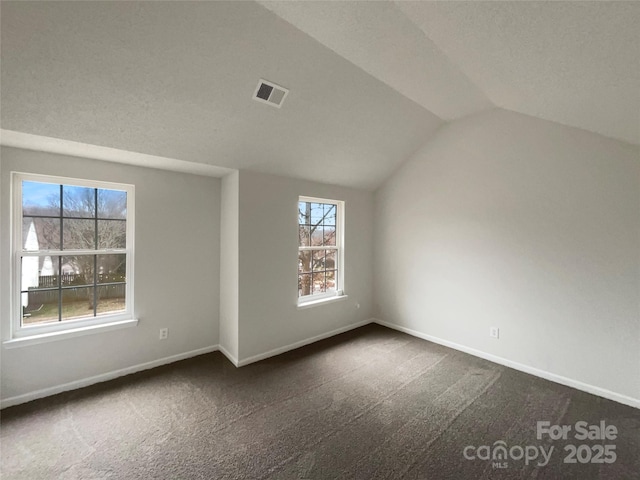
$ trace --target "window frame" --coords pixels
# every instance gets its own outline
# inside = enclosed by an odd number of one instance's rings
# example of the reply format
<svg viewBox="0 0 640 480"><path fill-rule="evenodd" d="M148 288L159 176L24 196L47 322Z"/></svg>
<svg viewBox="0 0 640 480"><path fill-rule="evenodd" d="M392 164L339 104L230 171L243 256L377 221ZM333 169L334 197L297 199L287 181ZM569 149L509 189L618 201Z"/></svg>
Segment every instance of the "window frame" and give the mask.
<svg viewBox="0 0 640 480"><path fill-rule="evenodd" d="M336 206L336 247L335 245L337 267L336 290L333 292L325 292L297 297L297 305L302 306L320 303L324 300L331 300L345 296L345 282L344 267L345 249L344 245L345 205L345 201L323 198L306 196L300 195L296 204L298 236L298 259L301 249L310 250L327 250L326 246L312 247L301 247L299 240L299 204L302 202L328 204ZM297 285L301 274L297 271Z"/></svg>
<svg viewBox="0 0 640 480"><path fill-rule="evenodd" d="M10 290L11 300L11 339L23 339L80 330L85 328L91 329L134 319L134 266L135 220L135 186L130 184L48 175L19 172L12 172L11 185L12 190L11 255L11 286ZM126 234L126 248L88 250L84 249L24 251L22 233L23 214L22 181L29 181L69 186L125 191L127 195ZM21 259L26 256L34 256L39 257L50 256L99 255L102 254L126 254L125 310L114 313L108 313L86 318L73 319L28 326L22 324L22 271Z"/></svg>

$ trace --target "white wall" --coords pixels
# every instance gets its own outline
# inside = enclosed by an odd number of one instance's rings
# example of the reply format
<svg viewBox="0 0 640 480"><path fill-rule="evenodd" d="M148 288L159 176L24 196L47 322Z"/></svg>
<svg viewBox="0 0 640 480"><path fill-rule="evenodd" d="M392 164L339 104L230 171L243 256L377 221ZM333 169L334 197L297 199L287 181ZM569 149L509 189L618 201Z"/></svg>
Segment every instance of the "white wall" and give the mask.
<svg viewBox="0 0 640 480"><path fill-rule="evenodd" d="M222 178L221 202L220 285L220 346L222 350L233 362L237 364L238 352L239 267L239 172L237 171Z"/></svg>
<svg viewBox="0 0 640 480"><path fill-rule="evenodd" d="M639 148L594 134L502 110L495 110L455 122L444 128L376 192L375 271L376 313L382 320L471 349L587 384L640 402L640 153ZM500 327L500 340L488 338L489 326Z"/></svg>
<svg viewBox="0 0 640 480"><path fill-rule="evenodd" d="M371 317L373 262L373 192L365 191L244 171L240 171L239 226L240 261L239 266L239 359L241 363L254 356L364 321ZM300 195L341 200L345 201L345 291L347 299L306 309L297 309L297 258L298 236L297 211L298 199Z"/></svg>
<svg viewBox="0 0 640 480"><path fill-rule="evenodd" d="M10 191L10 171L19 171L135 184L136 197L135 280L135 314L140 321L136 327L11 349L2 346L1 394L3 400L13 397L179 354L218 344L220 220L220 179L198 176L2 147L0 161L0 260L0 279L1 283L0 302L1 340L9 339ZM169 327L169 339L162 341L157 340L160 327Z"/></svg>

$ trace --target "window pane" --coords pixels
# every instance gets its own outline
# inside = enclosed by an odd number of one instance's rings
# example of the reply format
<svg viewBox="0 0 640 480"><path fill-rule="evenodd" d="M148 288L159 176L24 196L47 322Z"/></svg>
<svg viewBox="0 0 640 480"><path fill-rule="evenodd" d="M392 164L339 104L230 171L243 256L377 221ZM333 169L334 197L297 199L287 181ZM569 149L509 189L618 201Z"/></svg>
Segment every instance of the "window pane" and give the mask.
<svg viewBox="0 0 640 480"><path fill-rule="evenodd" d="M75 256L66 256L62 257L62 272L61 283L63 287L72 286L93 285L94 281L94 275L93 277L95 255L79 255Z"/></svg>
<svg viewBox="0 0 640 480"><path fill-rule="evenodd" d="M126 248L126 222L119 220L98 220L98 248L105 249Z"/></svg>
<svg viewBox="0 0 640 480"><path fill-rule="evenodd" d="M93 306L94 302L94 287L77 287L79 288L63 289L62 292L62 321L76 319L92 317L94 316L94 310Z"/></svg>
<svg viewBox="0 0 640 480"><path fill-rule="evenodd" d="M313 225L317 225L322 223L323 217L323 204L319 203L311 203L311 224Z"/></svg>
<svg viewBox="0 0 640 480"><path fill-rule="evenodd" d="M31 289L44 288L53 288L58 286L59 282L58 273L59 261L59 257L55 256L47 256L43 257L22 257L21 268L21 290L26 291Z"/></svg>
<svg viewBox="0 0 640 480"><path fill-rule="evenodd" d="M63 250L80 249L86 249L95 250L95 220L74 219L64 218L63 221Z"/></svg>
<svg viewBox="0 0 640 480"><path fill-rule="evenodd" d="M319 273L313 273L313 294L315 294L322 293L326 291L325 279L325 275L324 271Z"/></svg>
<svg viewBox="0 0 640 480"><path fill-rule="evenodd" d="M127 211L127 192L122 191L102 189L98 189L98 218L109 219L126 219Z"/></svg>
<svg viewBox="0 0 640 480"><path fill-rule="evenodd" d="M98 287L98 294L97 313L98 315L118 312L126 309L126 303L125 299L126 291L126 284L119 284L117 285L103 285Z"/></svg>
<svg viewBox="0 0 640 480"><path fill-rule="evenodd" d="M22 231L22 243L23 249L27 251L48 250L55 250L60 249L60 220L56 218L44 218L25 216L22 221L23 222Z"/></svg>
<svg viewBox="0 0 640 480"><path fill-rule="evenodd" d="M324 230L324 245L329 246L335 246L336 244L336 231L335 226L325 226L323 230Z"/></svg>
<svg viewBox="0 0 640 480"><path fill-rule="evenodd" d="M313 251L313 271L321 271L325 270L325 251L323 250L315 250L317 251Z"/></svg>
<svg viewBox="0 0 640 480"><path fill-rule="evenodd" d="M323 244L323 230L322 226L312 226L310 227L311 231L311 246L322 246Z"/></svg>
<svg viewBox="0 0 640 480"><path fill-rule="evenodd" d="M326 270L333 270L337 268L337 251L335 250L327 250L326 254L325 263Z"/></svg>
<svg viewBox="0 0 640 480"><path fill-rule="evenodd" d="M46 257L35 257L38 262L38 288L50 288L57 287L60 281L58 274L60 265L60 258L56 255L51 256L47 255ZM24 257L23 262L26 260L31 260L30 258Z"/></svg>
<svg viewBox="0 0 640 480"><path fill-rule="evenodd" d="M95 217L95 188L63 185L63 217L80 217L91 218Z"/></svg>
<svg viewBox="0 0 640 480"><path fill-rule="evenodd" d="M58 320L58 290L42 290L48 288L54 288L58 286L59 278L57 274L59 257L23 257L21 264L21 303L23 315L22 320L23 325L42 323Z"/></svg>
<svg viewBox="0 0 640 480"><path fill-rule="evenodd" d="M337 270L328 270L326 273L326 291L329 292L335 292L337 288Z"/></svg>
<svg viewBox="0 0 640 480"><path fill-rule="evenodd" d="M307 202L299 202L298 205L299 225L310 225L310 204Z"/></svg>
<svg viewBox="0 0 640 480"><path fill-rule="evenodd" d="M327 226L336 226L336 206L331 204L324 204L324 219L323 223Z"/></svg>
<svg viewBox="0 0 640 480"><path fill-rule="evenodd" d="M299 228L299 246L310 246L310 227L308 226L304 226L300 225Z"/></svg>
<svg viewBox="0 0 640 480"><path fill-rule="evenodd" d="M23 215L54 215L59 216L60 212L60 185L55 184L27 181L22 181L22 205Z"/></svg>
<svg viewBox="0 0 640 480"><path fill-rule="evenodd" d="M98 275L97 279L98 283L103 283L126 282L126 254L115 254L113 255L97 255L97 269Z"/></svg>
<svg viewBox="0 0 640 480"><path fill-rule="evenodd" d="M312 267L311 263L312 259L312 251L306 250L304 251L299 251L299 267L298 269L299 273L304 273L311 272Z"/></svg>
<svg viewBox="0 0 640 480"><path fill-rule="evenodd" d="M299 296L305 296L311 294L311 274L301 274L298 276L298 280Z"/></svg>
<svg viewBox="0 0 640 480"><path fill-rule="evenodd" d="M54 322L58 322L59 318L58 305L58 290L50 291L22 293L23 303L27 302L29 306L23 307L22 325L34 325ZM30 299L25 300L26 296Z"/></svg>

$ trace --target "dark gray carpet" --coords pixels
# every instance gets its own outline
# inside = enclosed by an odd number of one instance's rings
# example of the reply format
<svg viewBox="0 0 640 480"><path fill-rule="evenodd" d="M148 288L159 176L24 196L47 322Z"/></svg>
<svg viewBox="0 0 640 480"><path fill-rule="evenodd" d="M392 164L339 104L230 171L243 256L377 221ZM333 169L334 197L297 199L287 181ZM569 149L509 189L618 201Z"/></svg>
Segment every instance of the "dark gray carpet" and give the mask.
<svg viewBox="0 0 640 480"><path fill-rule="evenodd" d="M2 410L1 453L3 479L316 479L523 479L640 479L640 411L528 375L375 325L371 325L237 370L218 352L78 390ZM541 467L511 458L505 468L495 468L490 461L464 459L465 446L493 445L499 439L512 446L555 447L548 465ZM581 419L595 425L603 420L619 429L616 441L536 440L536 421L573 425ZM614 444L617 460L610 464L563 464L565 443L596 445Z"/></svg>

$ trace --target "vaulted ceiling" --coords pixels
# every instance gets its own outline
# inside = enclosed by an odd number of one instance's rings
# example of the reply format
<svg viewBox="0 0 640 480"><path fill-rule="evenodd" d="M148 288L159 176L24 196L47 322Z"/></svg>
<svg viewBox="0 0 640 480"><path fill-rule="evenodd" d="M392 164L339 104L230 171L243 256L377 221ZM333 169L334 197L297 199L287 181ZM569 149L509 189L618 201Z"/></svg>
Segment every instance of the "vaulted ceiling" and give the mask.
<svg viewBox="0 0 640 480"><path fill-rule="evenodd" d="M262 1L263 5L344 57L445 120L451 120L493 106L588 130L632 143L640 144L640 2L493 2L469 1L318 2Z"/></svg>
<svg viewBox="0 0 640 480"><path fill-rule="evenodd" d="M640 8L638 2L69 2L1 2L1 129L176 159L196 165L242 168L364 188L375 188L444 123L484 110L499 107L640 144ZM291 89L281 109L255 102L251 98L260 77Z"/></svg>

